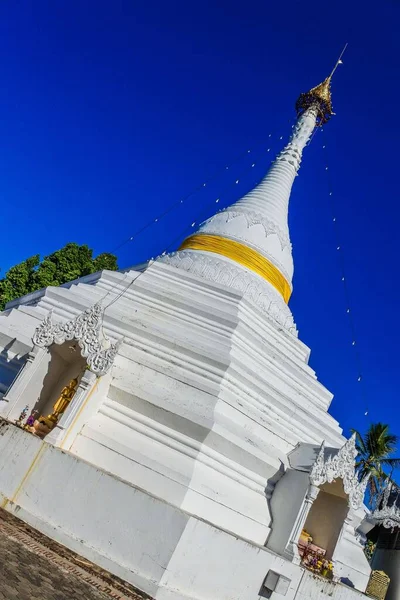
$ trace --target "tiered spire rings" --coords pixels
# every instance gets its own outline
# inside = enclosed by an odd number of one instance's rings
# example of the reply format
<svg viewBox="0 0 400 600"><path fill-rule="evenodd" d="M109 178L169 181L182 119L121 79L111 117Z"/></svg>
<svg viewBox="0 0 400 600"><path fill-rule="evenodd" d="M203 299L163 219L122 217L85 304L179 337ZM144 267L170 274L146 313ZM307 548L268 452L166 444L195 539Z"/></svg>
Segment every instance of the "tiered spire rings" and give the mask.
<svg viewBox="0 0 400 600"><path fill-rule="evenodd" d="M234 288L262 308L270 317L292 333L296 332L291 312L287 305L292 289L293 263L288 225L288 208L292 186L300 165L303 150L317 126L327 122L333 113L332 108L330 87L332 75L341 61L344 49L331 74L323 82L306 93L301 94L296 104L298 118L289 141L271 165L267 174L257 186L234 204L219 212L203 223L197 232L186 239L177 252L164 258L164 262L189 271L202 277Z"/></svg>

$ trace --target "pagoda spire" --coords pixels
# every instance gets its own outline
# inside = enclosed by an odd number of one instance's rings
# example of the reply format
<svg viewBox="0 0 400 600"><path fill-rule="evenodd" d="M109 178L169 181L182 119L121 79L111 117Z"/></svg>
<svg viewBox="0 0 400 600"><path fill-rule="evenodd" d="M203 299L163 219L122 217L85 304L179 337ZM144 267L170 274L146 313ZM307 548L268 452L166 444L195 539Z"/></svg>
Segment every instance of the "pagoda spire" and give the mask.
<svg viewBox="0 0 400 600"><path fill-rule="evenodd" d="M309 108L313 106L317 108L317 118L316 125L320 126L328 122L331 116L335 114L332 109L331 92L331 80L339 64L342 64L342 57L346 49L348 44L346 43L336 63L329 76L321 83L309 91L300 95L296 103L296 108L298 116L304 113Z"/></svg>
<svg viewBox="0 0 400 600"><path fill-rule="evenodd" d="M257 303L277 322L295 333L293 318L287 305L292 291L293 261L288 225L288 208L292 186L300 166L303 151L315 128L327 122L332 115L331 88L331 78L341 60L342 53L331 74L320 84L300 96L296 104L298 117L289 142L275 159L263 180L251 191L239 200L203 223L197 232L186 239L176 253L165 257L165 262L237 289Z"/></svg>

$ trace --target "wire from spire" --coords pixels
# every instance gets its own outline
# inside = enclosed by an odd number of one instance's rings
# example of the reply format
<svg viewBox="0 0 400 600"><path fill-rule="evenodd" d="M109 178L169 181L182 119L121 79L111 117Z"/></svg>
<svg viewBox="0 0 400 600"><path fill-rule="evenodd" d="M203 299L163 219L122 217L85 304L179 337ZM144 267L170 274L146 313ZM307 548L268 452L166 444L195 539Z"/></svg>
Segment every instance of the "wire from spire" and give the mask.
<svg viewBox="0 0 400 600"><path fill-rule="evenodd" d="M348 44L346 43L330 75L321 83L307 92L300 95L296 103L296 109L298 116L302 115L307 109L314 108L317 112L317 119L316 126L319 127L328 122L331 116L335 114L332 109L331 91L330 87L331 83L331 79L339 64L342 64L342 57L346 49Z"/></svg>
<svg viewBox="0 0 400 600"><path fill-rule="evenodd" d="M346 43L331 73L328 79L331 79L337 68L340 64L343 64L342 58L347 48L348 44L347 41Z"/></svg>
<svg viewBox="0 0 400 600"><path fill-rule="evenodd" d="M364 406L364 416L368 418L369 412L369 401L363 376L364 372L361 354L358 343L357 332L354 317L355 312L352 305L349 289L342 243L340 225L337 218L338 212L335 201L331 174L327 164L328 158L327 141L324 140L322 146L325 156L325 171L327 172L328 192L328 196L330 207L338 259L338 263L341 281L343 286L343 290L346 312L348 319L349 330L351 337L351 345L354 350L354 356L356 371L356 380L360 385L360 398Z"/></svg>

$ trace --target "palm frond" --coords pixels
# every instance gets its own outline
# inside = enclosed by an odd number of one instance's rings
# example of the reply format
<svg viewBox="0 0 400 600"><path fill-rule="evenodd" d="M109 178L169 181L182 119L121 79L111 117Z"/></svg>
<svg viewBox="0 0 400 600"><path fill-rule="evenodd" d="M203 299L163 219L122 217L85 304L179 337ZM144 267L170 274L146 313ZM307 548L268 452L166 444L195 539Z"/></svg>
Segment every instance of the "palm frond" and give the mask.
<svg viewBox="0 0 400 600"><path fill-rule="evenodd" d="M391 477L392 472L394 468L400 467L400 457L390 457L396 450L397 444L400 444L400 437L391 433L388 424L379 422L371 424L363 436L359 431L352 429L352 433L356 435L356 447L358 455L356 459L355 466L358 478L362 480L365 476L369 475L368 490L370 503L373 503L377 496L382 490L385 484ZM390 471L389 474L383 470Z"/></svg>
<svg viewBox="0 0 400 600"><path fill-rule="evenodd" d="M364 441L360 432L354 429L351 429L352 434L356 433L356 447L359 453L364 455L367 451Z"/></svg>

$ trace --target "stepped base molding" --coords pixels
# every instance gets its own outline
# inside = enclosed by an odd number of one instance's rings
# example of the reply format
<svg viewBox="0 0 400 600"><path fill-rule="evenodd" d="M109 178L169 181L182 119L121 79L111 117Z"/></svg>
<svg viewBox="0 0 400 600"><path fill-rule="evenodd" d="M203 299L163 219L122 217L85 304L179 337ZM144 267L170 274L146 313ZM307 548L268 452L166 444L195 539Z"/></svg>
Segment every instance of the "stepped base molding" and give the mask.
<svg viewBox="0 0 400 600"><path fill-rule="evenodd" d="M1 506L48 536L127 581L158 600L258 600L264 579L269 571L275 571L288 582L285 600L360 600L365 595L349 587L324 581L262 547L197 518L134 486L30 435L5 421L0 421L0 496ZM66 474L68 474L68 493L66 493ZM282 596L275 593L271 596L278 599Z"/></svg>

